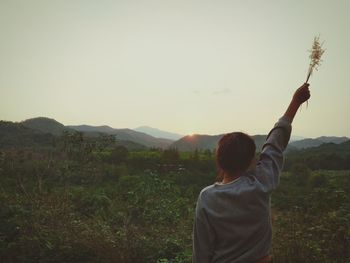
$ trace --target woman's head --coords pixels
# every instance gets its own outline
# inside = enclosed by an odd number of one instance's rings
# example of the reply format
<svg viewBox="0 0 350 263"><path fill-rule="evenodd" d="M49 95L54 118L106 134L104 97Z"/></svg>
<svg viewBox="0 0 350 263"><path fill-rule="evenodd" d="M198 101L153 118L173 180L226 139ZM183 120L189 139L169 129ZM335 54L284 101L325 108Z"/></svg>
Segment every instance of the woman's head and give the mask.
<svg viewBox="0 0 350 263"><path fill-rule="evenodd" d="M249 167L255 155L256 146L254 140L248 135L244 133L240 132L234 132L225 135L220 139L216 153L216 159L219 170L220 170L231 175L235 175L238 173L246 171Z"/></svg>

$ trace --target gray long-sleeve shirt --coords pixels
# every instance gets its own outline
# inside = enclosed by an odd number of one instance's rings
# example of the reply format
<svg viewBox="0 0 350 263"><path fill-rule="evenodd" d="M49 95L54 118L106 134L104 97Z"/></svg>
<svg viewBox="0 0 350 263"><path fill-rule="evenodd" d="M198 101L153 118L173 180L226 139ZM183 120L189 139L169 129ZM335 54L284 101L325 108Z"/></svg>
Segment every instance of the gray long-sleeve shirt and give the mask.
<svg viewBox="0 0 350 263"><path fill-rule="evenodd" d="M277 186L279 182L279 178L283 165L283 152L288 144L291 132L291 124L286 118L281 117L270 132L264 145L258 162L255 171L248 172L234 181L227 184L222 184L216 183L205 188L200 192L197 203L193 234L193 263L245 263L254 262L268 254L272 239L272 230L270 216L270 197L271 193Z"/></svg>

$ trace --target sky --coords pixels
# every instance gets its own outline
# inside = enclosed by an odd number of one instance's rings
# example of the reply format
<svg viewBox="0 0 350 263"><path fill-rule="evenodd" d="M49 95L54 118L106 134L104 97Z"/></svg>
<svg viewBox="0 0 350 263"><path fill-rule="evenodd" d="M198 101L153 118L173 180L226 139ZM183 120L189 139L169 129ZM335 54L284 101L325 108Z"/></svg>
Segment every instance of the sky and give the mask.
<svg viewBox="0 0 350 263"><path fill-rule="evenodd" d="M321 67L310 78L311 100L297 114L293 124L293 134L308 137L315 137L323 135L350 136L350 89L349 85L350 67L350 0L296 0L292 1L278 0L229 0L194 1L186 0L133 1L101 0L0 0L0 120L19 121L40 116L50 117L66 125L88 124L93 125L107 125L117 128L133 128L144 125L182 134L219 134L234 131L242 131L251 134L266 134L288 106L294 91L305 82L309 63L308 52L315 36L320 35L326 49Z"/></svg>

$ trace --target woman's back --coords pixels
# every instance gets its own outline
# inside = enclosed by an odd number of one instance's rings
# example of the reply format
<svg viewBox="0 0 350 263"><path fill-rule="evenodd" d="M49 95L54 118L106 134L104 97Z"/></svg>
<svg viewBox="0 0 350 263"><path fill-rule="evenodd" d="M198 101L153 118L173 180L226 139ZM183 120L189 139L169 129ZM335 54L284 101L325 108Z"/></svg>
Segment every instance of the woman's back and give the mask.
<svg viewBox="0 0 350 263"><path fill-rule="evenodd" d="M198 215L201 219L203 223L207 222L207 228L212 228L212 241L215 247L211 262L247 262L247 259L257 260L268 254L271 242L271 228L269 211L269 194L263 191L260 183L253 174L242 176L233 182L228 184L221 184L217 183L202 190L198 200Z"/></svg>

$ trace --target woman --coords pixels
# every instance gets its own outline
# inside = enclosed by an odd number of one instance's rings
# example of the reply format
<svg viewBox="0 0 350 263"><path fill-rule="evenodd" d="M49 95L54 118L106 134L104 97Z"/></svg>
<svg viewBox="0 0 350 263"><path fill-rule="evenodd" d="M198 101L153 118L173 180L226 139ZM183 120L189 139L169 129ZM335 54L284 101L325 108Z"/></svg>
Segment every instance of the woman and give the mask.
<svg viewBox="0 0 350 263"><path fill-rule="evenodd" d="M301 104L310 98L309 84L304 83L295 93L284 115L275 125L268 135L257 164L253 171L248 169L254 161L255 151L255 143L251 137L243 133L238 132L227 134L220 139L216 155L218 169L222 175L223 180L205 188L200 192L197 202L193 236L193 263L229 263L272 262L272 258L268 255L272 239L272 231L270 213L270 198L272 191L276 189L283 164L283 152L288 144L291 132L291 124Z"/></svg>

